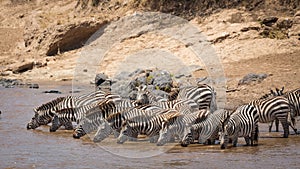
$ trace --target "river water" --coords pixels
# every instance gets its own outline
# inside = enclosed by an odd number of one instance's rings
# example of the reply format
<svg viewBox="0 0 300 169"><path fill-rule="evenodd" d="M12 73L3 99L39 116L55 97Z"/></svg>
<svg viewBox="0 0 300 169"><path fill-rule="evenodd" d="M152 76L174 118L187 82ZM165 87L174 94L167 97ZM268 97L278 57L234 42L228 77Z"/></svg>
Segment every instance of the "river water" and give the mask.
<svg viewBox="0 0 300 169"><path fill-rule="evenodd" d="M33 115L33 108L62 95L69 95L72 89L71 85L41 85L39 89L15 88L0 88L0 109L2 113L0 121L0 168L66 168L70 169L75 168L159 168L249 168L300 168L300 136L292 135L287 139L281 138L282 134L282 128L280 133L267 133L267 124L260 124L260 134L259 145L255 147L244 147L244 139L239 139L238 147L221 150L219 145L206 146L198 144L194 144L187 147L182 147L174 143L170 143L160 147L143 140L136 142L127 142L122 145L118 145L113 137L107 139L100 143L93 143L88 135L80 139L72 139L72 131L60 130L53 133L49 133L49 126L44 126L40 127L35 130L27 130L26 125ZM63 94L46 94L42 92L52 89L60 90Z"/></svg>

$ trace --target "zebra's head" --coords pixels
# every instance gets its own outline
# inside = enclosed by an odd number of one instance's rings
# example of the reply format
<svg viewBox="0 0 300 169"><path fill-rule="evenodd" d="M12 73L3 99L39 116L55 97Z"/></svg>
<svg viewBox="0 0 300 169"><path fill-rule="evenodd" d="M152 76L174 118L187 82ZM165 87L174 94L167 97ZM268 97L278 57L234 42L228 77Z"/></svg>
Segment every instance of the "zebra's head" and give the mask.
<svg viewBox="0 0 300 169"><path fill-rule="evenodd" d="M131 128L129 122L126 120L125 119L122 123L122 129L121 129L119 137L117 138L117 142L118 144L122 144L126 141L128 140L128 136L130 135Z"/></svg>
<svg viewBox="0 0 300 169"><path fill-rule="evenodd" d="M87 134L86 133L82 125L80 123L75 129L73 132L73 138L78 139L83 136Z"/></svg>
<svg viewBox="0 0 300 169"><path fill-rule="evenodd" d="M186 125L188 126L185 126L182 139L181 139L180 143L182 147L187 147L193 140L193 132L192 134L193 129L192 129L191 125Z"/></svg>
<svg viewBox="0 0 300 169"><path fill-rule="evenodd" d="M37 109L33 109L34 113L34 115L30 121L28 122L27 127L28 131L30 129L34 129L42 125L46 125L50 123L52 119L53 118L48 115L50 113L46 112L50 110L48 110L38 111Z"/></svg>
<svg viewBox="0 0 300 169"><path fill-rule="evenodd" d="M228 145L229 140L227 132L227 126L226 124L223 128L223 129L220 130L219 135L220 145L221 149L223 149L227 148L227 143Z"/></svg>
<svg viewBox="0 0 300 169"><path fill-rule="evenodd" d="M94 142L100 142L102 141L109 136L110 133L112 133L112 129L109 124L110 123L104 122L103 123L102 122L98 128L98 130L95 135L93 139Z"/></svg>
<svg viewBox="0 0 300 169"><path fill-rule="evenodd" d="M168 130L169 128L169 123L167 121L163 121L165 122L162 122L162 127L159 133L159 137L156 145L158 146L162 146L162 145L166 144L170 137Z"/></svg>
<svg viewBox="0 0 300 169"><path fill-rule="evenodd" d="M150 102L149 97L146 92L147 87L146 85L142 85L138 87L137 86L138 93L137 91L136 101L135 101L138 105L142 105L149 104Z"/></svg>
<svg viewBox="0 0 300 169"><path fill-rule="evenodd" d="M55 114L52 120L52 124L50 128L50 132L55 132L61 125L60 124L59 117L56 115Z"/></svg>

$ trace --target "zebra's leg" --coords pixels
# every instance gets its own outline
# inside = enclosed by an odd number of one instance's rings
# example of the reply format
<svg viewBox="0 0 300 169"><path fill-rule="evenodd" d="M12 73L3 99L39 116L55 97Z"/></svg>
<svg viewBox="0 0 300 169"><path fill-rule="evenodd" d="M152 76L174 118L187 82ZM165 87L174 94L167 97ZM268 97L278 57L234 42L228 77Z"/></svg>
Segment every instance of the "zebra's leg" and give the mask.
<svg viewBox="0 0 300 169"><path fill-rule="evenodd" d="M130 141L137 141L138 133L131 133L133 134L129 136L128 139Z"/></svg>
<svg viewBox="0 0 300 169"><path fill-rule="evenodd" d="M275 122L276 132L279 132L279 120L277 119L275 119Z"/></svg>
<svg viewBox="0 0 300 169"><path fill-rule="evenodd" d="M62 125L64 126L66 130L73 130L73 125L71 121L67 121L69 122L66 122Z"/></svg>
<svg viewBox="0 0 300 169"><path fill-rule="evenodd" d="M158 141L159 135L155 135L155 136L150 137L150 143L156 143Z"/></svg>
<svg viewBox="0 0 300 169"><path fill-rule="evenodd" d="M258 125L255 125L255 132L253 138L253 146L257 146L258 144L259 130Z"/></svg>
<svg viewBox="0 0 300 169"><path fill-rule="evenodd" d="M97 131L93 139L93 142L100 142L106 138L111 134L113 130L112 129L109 125L110 124L104 123L99 126Z"/></svg>
<svg viewBox="0 0 300 169"><path fill-rule="evenodd" d="M120 134L120 129L116 130L113 130L113 132L114 138L118 138L118 137Z"/></svg>
<svg viewBox="0 0 300 169"><path fill-rule="evenodd" d="M288 122L286 118L280 120L281 122L281 124L283 128L284 132L283 136L284 138L288 138L289 134L289 126Z"/></svg>
<svg viewBox="0 0 300 169"><path fill-rule="evenodd" d="M294 130L295 134L298 134L297 129L295 126L296 126L296 119L293 117L289 115L288 118L288 122L290 127Z"/></svg>
<svg viewBox="0 0 300 169"><path fill-rule="evenodd" d="M273 121L269 123L269 132L272 132L272 128L274 120Z"/></svg>
<svg viewBox="0 0 300 169"><path fill-rule="evenodd" d="M59 117L55 115L52 120L52 124L50 128L50 132L54 132L59 128L61 127L63 123L61 123Z"/></svg>
<svg viewBox="0 0 300 169"><path fill-rule="evenodd" d="M246 147L247 146L251 145L249 144L253 145L253 141L252 138L251 140L249 136L245 136L244 138L246 143ZM250 144L250 142L251 142L251 143Z"/></svg>
<svg viewBox="0 0 300 169"><path fill-rule="evenodd" d="M236 137L232 139L232 143L233 147L236 147L237 146L238 138L239 137Z"/></svg>

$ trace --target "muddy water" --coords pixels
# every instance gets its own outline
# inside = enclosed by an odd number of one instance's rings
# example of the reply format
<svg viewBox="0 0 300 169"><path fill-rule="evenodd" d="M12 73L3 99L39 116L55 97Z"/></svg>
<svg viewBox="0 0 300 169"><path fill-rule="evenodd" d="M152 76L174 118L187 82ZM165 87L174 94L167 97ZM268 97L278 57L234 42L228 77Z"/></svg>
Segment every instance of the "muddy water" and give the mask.
<svg viewBox="0 0 300 169"><path fill-rule="evenodd" d="M71 86L40 86L39 90L19 88L9 89L0 88L0 109L2 113L0 121L0 168L300 168L300 136L292 135L287 139L281 138L282 132L268 134L266 125L260 125L260 135L259 146L255 147L243 147L244 140L240 139L238 147L221 150L218 145L209 146L197 145L193 145L183 148L175 144L169 144L158 148L154 145L144 141L134 142L127 142L122 145L116 144L115 138L108 138L102 143L96 144L91 141L90 137L86 136L82 139L76 140L72 138L72 131L60 130L54 133L49 132L49 126L44 126L34 130L27 130L26 125L33 115L32 108L59 96L59 94L46 94L41 92L50 89L57 89L63 92L63 95L67 95L72 88Z"/></svg>

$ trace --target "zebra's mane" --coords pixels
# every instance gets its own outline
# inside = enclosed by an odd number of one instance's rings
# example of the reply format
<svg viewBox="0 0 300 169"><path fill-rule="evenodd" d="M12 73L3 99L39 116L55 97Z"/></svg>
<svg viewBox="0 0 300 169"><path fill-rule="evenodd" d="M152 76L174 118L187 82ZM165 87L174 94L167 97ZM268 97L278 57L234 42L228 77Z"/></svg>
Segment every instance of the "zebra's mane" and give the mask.
<svg viewBox="0 0 300 169"><path fill-rule="evenodd" d="M58 114L62 114L71 112L75 112L80 111L80 109L87 107L88 108L87 112L88 111L91 109L95 108L97 105L97 103L93 103L95 104L84 105L79 107L68 108L64 108L59 110L54 111Z"/></svg>
<svg viewBox="0 0 300 169"><path fill-rule="evenodd" d="M103 116L103 112L104 113L110 110L115 110L116 108L116 104L112 101L114 100L109 99L105 99L100 101L96 104L96 106L90 109L86 112L86 116L92 116L96 114L101 113Z"/></svg>
<svg viewBox="0 0 300 169"><path fill-rule="evenodd" d="M272 97L284 95L284 87L280 88L282 89L275 88L275 90L270 89L270 92L266 94L259 98L259 99L263 99L272 98Z"/></svg>
<svg viewBox="0 0 300 169"><path fill-rule="evenodd" d="M38 107L33 110L37 111L40 111L49 109L53 107L54 106L55 106L65 99L67 97L59 97L53 100L51 100L51 101L41 105L41 106Z"/></svg>
<svg viewBox="0 0 300 169"><path fill-rule="evenodd" d="M190 116L196 115L197 117L194 123L199 123L207 119L207 117L212 113L208 110L204 109L202 110L200 110L189 115L192 115Z"/></svg>

